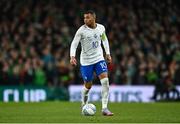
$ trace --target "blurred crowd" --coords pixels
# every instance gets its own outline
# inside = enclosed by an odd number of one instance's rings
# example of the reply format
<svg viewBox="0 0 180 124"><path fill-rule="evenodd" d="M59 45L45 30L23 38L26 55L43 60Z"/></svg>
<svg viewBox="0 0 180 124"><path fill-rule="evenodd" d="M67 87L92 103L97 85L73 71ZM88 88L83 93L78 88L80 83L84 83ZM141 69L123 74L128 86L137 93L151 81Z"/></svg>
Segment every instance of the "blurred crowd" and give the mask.
<svg viewBox="0 0 180 124"><path fill-rule="evenodd" d="M91 9L95 11L97 15L97 22L103 24L106 28L106 33L109 40L113 62L112 64L108 65L111 85L162 85L166 88L172 87L175 85L180 85L180 16L178 16L180 12L180 1L176 0L158 0L156 1L146 0L68 0L64 1L58 0L6 0L1 0L0 5L0 73L0 85L26 85L49 86L63 86L67 87L70 84L82 84L81 76L79 71L79 67L72 67L69 62L69 47L76 31L83 23L83 12L89 9ZM79 56L80 49L78 49L77 56ZM98 81L94 81L95 85L99 83Z"/></svg>

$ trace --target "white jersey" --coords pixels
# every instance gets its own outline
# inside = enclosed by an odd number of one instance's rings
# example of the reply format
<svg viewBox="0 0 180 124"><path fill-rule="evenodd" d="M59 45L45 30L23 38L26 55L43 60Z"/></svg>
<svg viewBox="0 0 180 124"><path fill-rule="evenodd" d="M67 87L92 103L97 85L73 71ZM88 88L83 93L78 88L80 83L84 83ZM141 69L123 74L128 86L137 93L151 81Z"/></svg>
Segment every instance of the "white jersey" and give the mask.
<svg viewBox="0 0 180 124"><path fill-rule="evenodd" d="M81 50L80 61L81 65L89 65L94 64L102 60L104 60L102 47L101 46L101 40L105 49L106 54L110 54L109 45L105 32L105 29L103 25L99 24L98 23L95 29L90 28L86 25L82 25L77 31L73 40L71 44L70 52L70 56L75 56L76 54L76 50L79 43L80 41L81 45Z"/></svg>

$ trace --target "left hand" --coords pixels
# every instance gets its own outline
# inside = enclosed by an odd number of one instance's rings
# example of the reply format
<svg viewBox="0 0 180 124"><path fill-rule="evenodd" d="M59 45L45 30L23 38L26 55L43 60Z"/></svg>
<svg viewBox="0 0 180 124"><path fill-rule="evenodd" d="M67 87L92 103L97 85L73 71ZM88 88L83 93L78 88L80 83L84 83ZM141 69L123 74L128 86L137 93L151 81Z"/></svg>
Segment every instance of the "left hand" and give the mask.
<svg viewBox="0 0 180 124"><path fill-rule="evenodd" d="M110 64L112 63L112 59L110 55L111 54L107 54L106 57L107 63Z"/></svg>

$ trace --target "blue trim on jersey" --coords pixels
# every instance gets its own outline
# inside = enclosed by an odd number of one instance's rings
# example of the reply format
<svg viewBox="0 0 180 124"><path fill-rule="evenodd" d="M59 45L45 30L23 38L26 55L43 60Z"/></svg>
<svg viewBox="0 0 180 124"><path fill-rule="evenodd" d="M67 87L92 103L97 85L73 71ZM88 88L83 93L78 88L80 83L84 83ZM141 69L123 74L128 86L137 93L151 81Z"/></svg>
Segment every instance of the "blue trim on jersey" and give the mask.
<svg viewBox="0 0 180 124"><path fill-rule="evenodd" d="M98 77L101 73L106 72L108 72L107 65L105 61L106 60L101 60L103 61L100 61L96 63L91 65L83 66L81 65L80 69L82 77L85 82L89 82L93 80L93 73L95 72Z"/></svg>

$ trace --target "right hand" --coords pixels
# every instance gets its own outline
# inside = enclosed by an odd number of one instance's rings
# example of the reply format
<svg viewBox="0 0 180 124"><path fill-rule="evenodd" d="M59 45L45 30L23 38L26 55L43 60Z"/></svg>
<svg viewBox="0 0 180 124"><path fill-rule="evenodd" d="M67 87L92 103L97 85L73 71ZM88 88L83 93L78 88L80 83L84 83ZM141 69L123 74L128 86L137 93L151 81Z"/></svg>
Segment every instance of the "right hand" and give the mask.
<svg viewBox="0 0 180 124"><path fill-rule="evenodd" d="M73 56L71 56L70 60L70 64L74 66L77 66L77 61L75 57Z"/></svg>

